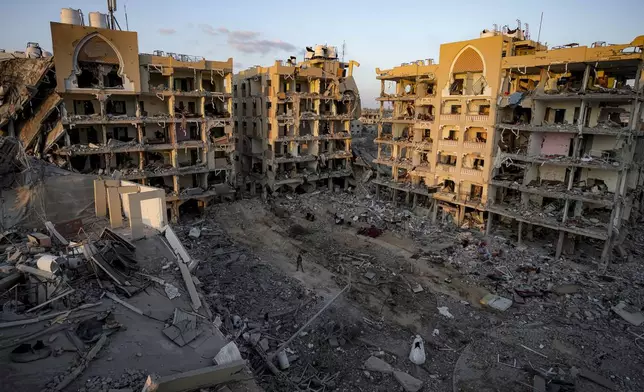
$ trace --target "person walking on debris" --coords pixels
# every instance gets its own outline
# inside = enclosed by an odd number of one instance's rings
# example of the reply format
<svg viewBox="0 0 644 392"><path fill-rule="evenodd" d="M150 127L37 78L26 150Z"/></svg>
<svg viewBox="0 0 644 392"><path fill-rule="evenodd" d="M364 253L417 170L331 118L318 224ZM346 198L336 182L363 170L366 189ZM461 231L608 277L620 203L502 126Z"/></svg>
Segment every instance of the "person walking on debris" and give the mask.
<svg viewBox="0 0 644 392"><path fill-rule="evenodd" d="M296 272L300 270L300 268L302 272L304 272L303 267L302 260L302 253L301 250L298 254L296 262Z"/></svg>

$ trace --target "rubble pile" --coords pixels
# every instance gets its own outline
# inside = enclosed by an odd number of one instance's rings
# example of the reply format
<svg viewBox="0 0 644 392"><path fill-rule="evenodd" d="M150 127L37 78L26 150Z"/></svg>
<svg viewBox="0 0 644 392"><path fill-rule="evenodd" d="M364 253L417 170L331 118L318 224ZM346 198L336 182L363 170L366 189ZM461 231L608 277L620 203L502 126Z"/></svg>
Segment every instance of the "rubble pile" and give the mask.
<svg viewBox="0 0 644 392"><path fill-rule="evenodd" d="M411 364L402 356L387 354L377 348L377 344L369 344L365 337L383 333L401 335L400 331L390 329L386 324L350 314L346 307L344 296L353 301L356 296L367 296L371 285L392 284L392 292L407 284L394 277L391 283L385 281L390 274L358 256L347 256L336 253L330 259L338 268L348 260L355 263L356 271L377 271L380 277L360 277L351 281L351 289L334 302L321 298L292 278L278 271L245 245L238 242L220 223L222 216L217 213L217 219L209 215L176 229L177 234L191 254L204 261L200 262L195 274L217 317L215 323L221 323L220 329L237 344L241 358L248 360L256 378L267 391L298 390L349 390L368 389L375 383L381 384L385 390L396 390L402 382L395 378L364 370L363 362L374 354L394 364L404 372L412 372ZM325 303L332 305L316 319L316 312L325 307ZM347 283L338 274L336 281L344 287ZM386 300L384 293L378 301ZM399 339L408 340L404 334ZM247 201L254 204L257 200Z"/></svg>
<svg viewBox="0 0 644 392"><path fill-rule="evenodd" d="M320 217L333 216L337 225L355 226L356 230L361 226L373 227L383 230L389 230L405 236L409 235L417 239L431 234L437 230L429 221L427 217L428 210L418 207L415 213L409 210L394 207L392 203L377 200L369 194L361 195L356 192L344 192L324 190L295 196L287 196L274 202L278 207L283 208L293 214L304 211ZM319 225L326 225L322 221Z"/></svg>
<svg viewBox="0 0 644 392"><path fill-rule="evenodd" d="M0 350L7 350L7 357L17 374L34 372L36 364L52 369L29 382L47 391L59 391L75 385L76 390L88 392L104 392L117 388L140 389L150 374L140 369L145 367L156 372L169 372L152 359L139 364L138 358L162 358L147 341L141 339L151 333L159 335L152 342L158 350L158 339L167 339L168 344L179 346L171 351L176 353L189 344L199 348L201 355L212 355L210 360L197 356L195 360L182 362L177 368L188 368L205 362L206 366L219 365L211 360L226 342L224 337L214 325L215 317L194 284L199 281L189 271L188 262L171 260L186 252L178 250L170 258L160 255L181 247L169 228L165 228L165 239L157 235L134 244L117 231L107 228L97 231L92 224L79 220L58 225L46 221L44 231L20 229L0 234L0 328L2 335ZM230 313L216 313L217 319L225 318L227 324L234 322ZM224 365L242 370L243 363L229 361ZM242 374L236 370L229 380L238 380ZM3 378L3 384L12 385L14 381ZM112 362L119 368L111 371L101 368L111 368ZM85 381L80 378L85 372L91 376ZM189 371L185 376L189 383L192 379ZM213 379L211 386L222 381ZM124 356L132 358L122 363ZM165 309L173 309L170 315Z"/></svg>

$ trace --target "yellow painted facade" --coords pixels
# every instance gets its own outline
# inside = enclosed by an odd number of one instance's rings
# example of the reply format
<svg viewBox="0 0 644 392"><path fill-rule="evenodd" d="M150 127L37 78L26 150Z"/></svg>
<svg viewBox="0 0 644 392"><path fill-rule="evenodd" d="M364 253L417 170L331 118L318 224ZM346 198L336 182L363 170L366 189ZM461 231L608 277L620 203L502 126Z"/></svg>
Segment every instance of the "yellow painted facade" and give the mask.
<svg viewBox="0 0 644 392"><path fill-rule="evenodd" d="M83 172L111 175L117 170L121 178L165 188L169 211L174 222L178 218L180 205L189 200L196 200L201 206L213 198L233 193L235 184L234 159L234 139L232 121L232 79L233 59L214 61L192 56L157 51L153 54L138 53L138 34L134 32L52 22L51 28L58 92L63 100L64 143L54 153L61 159L65 159L69 168Z"/></svg>
<svg viewBox="0 0 644 392"><path fill-rule="evenodd" d="M335 181L347 184L347 177L351 175L351 121L360 116L360 103L358 90L352 75L353 66L358 65L354 60L344 64L336 58L319 56L297 63L292 59L285 62L277 61L270 67L256 67L245 70L235 75L234 88L235 125L239 136L240 165L239 172L243 174L243 181L251 193L264 190L276 191L281 189L302 187L310 190L321 184L332 186Z"/></svg>
<svg viewBox="0 0 644 392"><path fill-rule="evenodd" d="M522 31L483 31L480 38L440 45L440 62L416 61L386 70L376 69L377 79L381 80L380 113L377 138L378 150L377 164L391 168L391 176L378 175L378 193L388 188L397 204L402 193L406 201L430 207L434 221L439 211L452 216L457 224L473 224L482 228L486 219L489 227L494 216L519 221L519 242L524 222L531 237L533 225L558 231L557 256L568 237L589 237L606 241L603 257L607 259L617 232L636 206L631 200L639 200L640 170L642 139L642 72L644 35L627 44L609 45L599 42L587 47L574 44L550 49L523 36ZM383 114L389 104L394 108L390 118ZM552 214L532 213L546 207Z"/></svg>

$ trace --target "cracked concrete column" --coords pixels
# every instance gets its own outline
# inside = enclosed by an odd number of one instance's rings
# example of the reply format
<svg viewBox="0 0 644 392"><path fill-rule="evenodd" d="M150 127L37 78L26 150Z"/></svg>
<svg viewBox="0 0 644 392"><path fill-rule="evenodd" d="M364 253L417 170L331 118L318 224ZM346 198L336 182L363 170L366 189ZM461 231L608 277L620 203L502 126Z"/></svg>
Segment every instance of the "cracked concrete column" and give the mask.
<svg viewBox="0 0 644 392"><path fill-rule="evenodd" d="M488 212L488 216L487 218L485 234L488 235L490 235L492 228L494 215L492 212Z"/></svg>

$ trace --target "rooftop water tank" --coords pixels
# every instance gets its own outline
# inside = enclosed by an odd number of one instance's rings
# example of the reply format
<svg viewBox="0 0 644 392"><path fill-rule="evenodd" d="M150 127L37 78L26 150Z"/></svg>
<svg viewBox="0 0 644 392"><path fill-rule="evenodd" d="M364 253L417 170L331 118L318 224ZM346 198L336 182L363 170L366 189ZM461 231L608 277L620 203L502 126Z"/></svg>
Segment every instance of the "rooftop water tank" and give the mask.
<svg viewBox="0 0 644 392"><path fill-rule="evenodd" d="M314 49L314 57L325 57L325 46L323 45L316 45Z"/></svg>
<svg viewBox="0 0 644 392"><path fill-rule="evenodd" d="M89 26L99 28L108 28L107 17L107 15L99 12L90 12L88 16L89 22Z"/></svg>
<svg viewBox="0 0 644 392"><path fill-rule="evenodd" d="M78 25L82 25L83 23L82 13L80 9L62 8L60 13L60 17L61 23L68 24Z"/></svg>
<svg viewBox="0 0 644 392"><path fill-rule="evenodd" d="M329 46L327 49L327 57L331 59L337 59L337 48L332 46Z"/></svg>
<svg viewBox="0 0 644 392"><path fill-rule="evenodd" d="M33 42L29 42L26 49L25 53L25 57L28 58L38 58L42 57L42 50L39 45L38 43Z"/></svg>

